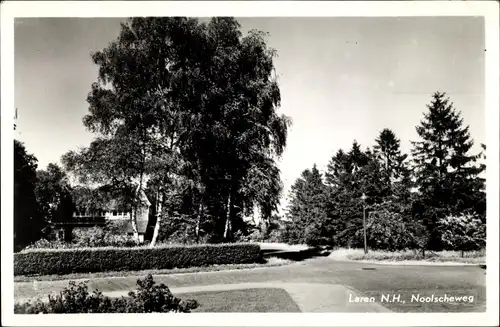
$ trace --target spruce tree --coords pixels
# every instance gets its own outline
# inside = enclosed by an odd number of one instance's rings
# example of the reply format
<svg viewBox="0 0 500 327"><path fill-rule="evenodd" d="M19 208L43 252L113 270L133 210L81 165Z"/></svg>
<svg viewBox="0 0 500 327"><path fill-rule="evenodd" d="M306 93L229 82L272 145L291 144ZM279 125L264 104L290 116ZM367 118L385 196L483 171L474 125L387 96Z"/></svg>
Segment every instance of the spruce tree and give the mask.
<svg viewBox="0 0 500 327"><path fill-rule="evenodd" d="M381 163L384 174L390 183L401 180L403 178L405 171L405 162L407 155L401 153L400 145L400 141L392 130L385 128L380 133L376 140L376 144L374 147L374 153L377 159Z"/></svg>
<svg viewBox="0 0 500 327"><path fill-rule="evenodd" d="M287 209L287 217L288 222L285 232L285 237L291 243L303 243L315 245L328 243L329 235L327 231L326 192L326 188L321 175L315 164L311 170L307 169L301 173L301 177L296 180L292 187L290 194L290 203Z"/></svg>
<svg viewBox="0 0 500 327"><path fill-rule="evenodd" d="M416 184L418 188L423 210L419 214L425 219L425 223L431 233L432 247L439 247L439 237L435 228L437 220L448 214L460 214L471 211L483 214L484 210L482 204L484 181L478 177L484 168L475 164L481 155L473 155L469 153L473 145L473 141L469 132L469 127L465 126L460 112L455 109L452 103L445 93L435 92L431 103L427 105L428 111L424 114L424 118L416 128L420 141L412 142L413 147L412 151Z"/></svg>
<svg viewBox="0 0 500 327"><path fill-rule="evenodd" d="M351 174L351 165L349 155L345 153L341 148L336 153L332 158L327 166L327 170L325 174L325 180L327 185L332 188L337 189L341 188L344 182L344 178L347 174Z"/></svg>
<svg viewBox="0 0 500 327"><path fill-rule="evenodd" d="M411 194L410 190L412 186L411 177L411 173L406 160L409 155L401 153L400 145L400 141L392 130L385 128L380 133L376 140L376 143L374 147L374 154L377 161L379 162L385 187L389 189L390 200L399 206L405 211L409 209Z"/></svg>
<svg viewBox="0 0 500 327"><path fill-rule="evenodd" d="M381 203L389 194L389 189L383 182L382 170L374 155L370 149L363 151L358 142L354 141L350 150L346 153L340 150L333 156L327 167L326 179L329 190L327 210L328 214L329 229L333 237L335 244L339 246L362 246L362 239L358 239L355 232L362 228L363 208L363 203L361 198L364 193L367 197L365 204L369 206L377 203Z"/></svg>

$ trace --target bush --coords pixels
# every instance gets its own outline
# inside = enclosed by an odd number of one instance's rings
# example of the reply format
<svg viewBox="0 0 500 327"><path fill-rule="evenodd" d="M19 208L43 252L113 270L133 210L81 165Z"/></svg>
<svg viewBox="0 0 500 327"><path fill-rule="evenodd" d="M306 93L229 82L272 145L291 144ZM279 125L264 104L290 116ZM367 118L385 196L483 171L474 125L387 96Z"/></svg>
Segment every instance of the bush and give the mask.
<svg viewBox="0 0 500 327"><path fill-rule="evenodd" d="M485 247L486 237L486 230L485 225L477 215L469 214L465 214L458 216L449 216L439 219L438 224L438 231L440 232L442 241L449 250L468 251L481 249Z"/></svg>
<svg viewBox="0 0 500 327"><path fill-rule="evenodd" d="M426 249L428 241L428 234L426 229L419 221L410 219L404 216L404 213L393 212L386 209L382 209L371 212L367 220L367 246L371 249L390 251L397 251L409 249L422 251ZM350 240L348 244L351 248L361 248L364 246L363 235L363 230L361 227Z"/></svg>
<svg viewBox="0 0 500 327"><path fill-rule="evenodd" d="M100 227L84 228L75 229L73 232L73 243L75 247L94 247L115 246L119 247L124 246L128 247L137 246L138 244L135 239L131 236L126 235L122 230L121 234L114 230L117 227L110 227L106 226L105 228Z"/></svg>
<svg viewBox="0 0 500 327"><path fill-rule="evenodd" d="M197 241L196 232L195 234L196 224L196 219L192 216L187 214L173 213L169 215L163 213L158 235L157 240L158 243L169 244L195 244Z"/></svg>
<svg viewBox="0 0 500 327"><path fill-rule="evenodd" d="M247 235L240 231L238 231L234 234L234 238L240 242L260 242L264 241L264 236L262 232L259 229L255 228L254 230L250 231L251 232Z"/></svg>
<svg viewBox="0 0 500 327"><path fill-rule="evenodd" d="M128 235L124 234L123 228L110 224L110 226L103 227L75 228L73 231L73 240L69 243L56 238L46 239L41 239L26 247L25 249L63 249L72 248L95 247L104 247L108 246L123 247L133 247L139 245L133 237Z"/></svg>
<svg viewBox="0 0 500 327"><path fill-rule="evenodd" d="M404 222L403 217L400 213L392 212L384 209L384 210L375 211L371 213L367 223L367 239L369 248L392 251L401 250L410 247L408 233Z"/></svg>
<svg viewBox="0 0 500 327"><path fill-rule="evenodd" d="M43 238L39 240L30 245L29 245L25 248L22 250L37 249L63 249L75 247L72 243L67 243L62 241L56 240L48 240Z"/></svg>
<svg viewBox="0 0 500 327"><path fill-rule="evenodd" d="M275 229L277 230L272 230L269 234L268 238L266 240L267 242L274 243L281 242L283 241L281 233L281 230Z"/></svg>
<svg viewBox="0 0 500 327"><path fill-rule="evenodd" d="M182 268L222 264L238 264L258 262L261 256L259 244L225 244L182 246L166 246L150 248L145 247L125 248L93 248L28 250L14 254L14 275L32 275L37 274L41 275L117 271L137 271L151 269L163 269Z"/></svg>
<svg viewBox="0 0 500 327"><path fill-rule="evenodd" d="M100 292L96 290L91 295L88 291L88 287L85 282L77 284L73 281L69 281L69 286L55 296L49 295L48 302L38 299L34 303L28 302L14 305L14 314L37 314L41 313L45 314L58 313L137 313L166 312L181 312L186 313L198 307L198 303L194 300L183 301L178 298L174 297L167 286L163 284L155 285L152 275L148 275L144 280L137 279L137 292L130 292L127 297L115 298L111 299Z"/></svg>

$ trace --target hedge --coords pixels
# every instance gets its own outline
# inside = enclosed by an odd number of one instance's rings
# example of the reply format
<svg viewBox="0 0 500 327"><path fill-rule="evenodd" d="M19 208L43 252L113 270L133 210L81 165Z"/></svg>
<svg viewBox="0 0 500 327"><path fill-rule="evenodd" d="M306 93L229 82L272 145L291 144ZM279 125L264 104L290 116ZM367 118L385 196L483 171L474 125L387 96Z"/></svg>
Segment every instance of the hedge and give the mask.
<svg viewBox="0 0 500 327"><path fill-rule="evenodd" d="M214 244L183 246L165 246L150 248L146 247L126 248L118 248L114 247L104 248L49 249L33 249L14 254L14 275L41 275L100 272L111 271L136 271L154 269L162 269L183 268L221 264L241 264L258 262L261 258L260 248L258 244L237 243L235 244Z"/></svg>

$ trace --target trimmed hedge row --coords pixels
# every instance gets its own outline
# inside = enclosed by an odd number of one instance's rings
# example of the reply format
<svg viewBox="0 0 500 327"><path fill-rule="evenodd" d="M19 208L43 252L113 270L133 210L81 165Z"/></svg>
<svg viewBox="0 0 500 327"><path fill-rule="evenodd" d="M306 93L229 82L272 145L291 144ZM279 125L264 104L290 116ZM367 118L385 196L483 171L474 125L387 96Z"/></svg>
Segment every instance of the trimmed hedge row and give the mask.
<svg viewBox="0 0 500 327"><path fill-rule="evenodd" d="M69 249L33 249L14 254L14 275L43 275L113 271L136 271L152 269L162 269L183 268L221 264L241 264L258 262L261 258L260 246L256 244L239 243L235 244L212 244L188 246L166 246L150 248L145 247L127 248L91 248Z"/></svg>

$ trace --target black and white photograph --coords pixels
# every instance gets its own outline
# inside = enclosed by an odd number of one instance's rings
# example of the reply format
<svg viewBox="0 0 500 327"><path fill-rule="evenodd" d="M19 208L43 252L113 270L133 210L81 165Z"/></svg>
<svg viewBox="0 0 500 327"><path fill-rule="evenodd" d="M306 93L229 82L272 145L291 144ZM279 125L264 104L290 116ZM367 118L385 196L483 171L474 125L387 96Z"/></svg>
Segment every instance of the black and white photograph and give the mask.
<svg viewBox="0 0 500 327"><path fill-rule="evenodd" d="M305 2L218 2L87 2L81 1L58 7L57 3L2 3L2 317L2 324L11 325L145 325L194 324L203 325L351 325L498 324L498 52L498 3L438 1L433 15L432 2L401 1L417 12L386 2L312 2L306 11ZM435 314L438 320L420 318L424 312Z"/></svg>

